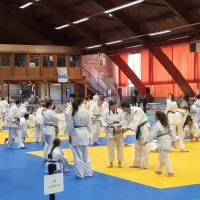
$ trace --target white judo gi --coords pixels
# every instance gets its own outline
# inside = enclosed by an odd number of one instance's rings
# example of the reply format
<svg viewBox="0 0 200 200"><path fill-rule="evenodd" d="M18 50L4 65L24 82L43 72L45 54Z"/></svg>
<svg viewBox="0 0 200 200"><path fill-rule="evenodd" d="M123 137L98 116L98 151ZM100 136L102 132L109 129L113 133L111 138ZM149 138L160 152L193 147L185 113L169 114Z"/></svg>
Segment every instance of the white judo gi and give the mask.
<svg viewBox="0 0 200 200"><path fill-rule="evenodd" d="M183 126L185 122L188 115L188 110L180 108L181 109L177 109L176 111L175 118L176 116L175 121L175 122L177 129L177 136L179 136L182 140L183 141L184 141L185 135L183 130Z"/></svg>
<svg viewBox="0 0 200 200"><path fill-rule="evenodd" d="M198 126L196 122L193 122L192 126L186 125L185 130L184 128L185 135L194 137L198 138L200 135L200 131Z"/></svg>
<svg viewBox="0 0 200 200"><path fill-rule="evenodd" d="M191 107L191 110L190 111L192 115L193 121L194 119L200 128L200 99L199 99L195 102L194 103Z"/></svg>
<svg viewBox="0 0 200 200"><path fill-rule="evenodd" d="M115 131L120 128L121 129L122 122L123 118L123 111L120 109L118 109L114 112L108 108L109 109L104 110L102 114L102 124L105 129L106 128L106 139L107 137L107 142L109 157L109 161L113 163L115 160L114 147L116 143L117 153L117 160L121 162L122 162L124 158L123 157L123 133L119 134L116 134ZM112 125L116 128L107 128L106 127L109 125Z"/></svg>
<svg viewBox="0 0 200 200"><path fill-rule="evenodd" d="M28 113L27 109L25 104L21 104L19 108L20 116L21 118L25 116L24 115Z"/></svg>
<svg viewBox="0 0 200 200"><path fill-rule="evenodd" d="M7 101L6 100L2 100L1 102L0 100L0 104L4 105L3 106L3 116L4 126L8 126L8 117L9 105Z"/></svg>
<svg viewBox="0 0 200 200"><path fill-rule="evenodd" d="M90 120L89 113L84 109L80 107L74 117L70 114L68 119L67 130L68 134L72 137L72 141L71 143L74 159L74 161L75 175L80 178L88 177L93 175L93 173L91 169L90 160L88 153L89 138L90 126Z"/></svg>
<svg viewBox="0 0 200 200"><path fill-rule="evenodd" d="M170 135L170 129L168 128L163 127L159 120L153 127L149 135L146 137L144 142L149 142L153 141L156 136L158 139L157 146L158 144L157 148L159 155L159 166L157 171L160 172L162 172L163 166L165 166L167 170L168 173L173 173L173 169L172 168L169 160L168 155L171 149L172 145L172 139Z"/></svg>
<svg viewBox="0 0 200 200"><path fill-rule="evenodd" d="M65 134L64 135L66 128L66 124L67 126L66 121L66 117L64 113L57 113L56 116L58 119L58 128L59 134L60 136L64 136Z"/></svg>
<svg viewBox="0 0 200 200"><path fill-rule="evenodd" d="M24 141L24 138L28 137L27 136L27 123L25 118L23 117L21 118L20 119L20 127L21 131L20 129L21 136L21 140Z"/></svg>
<svg viewBox="0 0 200 200"><path fill-rule="evenodd" d="M131 109L130 113L125 113L124 115L123 124L124 124L122 128L128 128L136 132L139 131L138 127L139 129L140 127L140 133L136 135L135 148L135 158L133 164L134 167L137 167L148 168L148 162L150 151L150 149L149 144L148 144L144 146L142 145L144 142L144 138L148 136L150 132L150 125L148 121L147 117L142 109L138 107L131 107Z"/></svg>
<svg viewBox="0 0 200 200"><path fill-rule="evenodd" d="M52 153L52 158L48 158L46 164L46 173L48 173L48 168L49 164L55 164L56 166L56 172L63 172L64 167L68 162L67 158L65 157L63 151L59 148L61 147L55 147L55 148ZM49 150L48 155L51 151L51 148L50 151Z"/></svg>
<svg viewBox="0 0 200 200"><path fill-rule="evenodd" d="M90 108L93 103L94 102L90 100L88 101L83 102L82 107L83 108L87 110L88 111L90 111Z"/></svg>
<svg viewBox="0 0 200 200"><path fill-rule="evenodd" d="M44 122L43 133L45 141L44 152L44 159L45 161L48 157L48 153L52 147L53 145L53 141L56 137L56 133L58 125L58 119L54 111L50 109L47 109L42 112Z"/></svg>
<svg viewBox="0 0 200 200"><path fill-rule="evenodd" d="M20 113L18 107L15 105L13 105L9 110L9 128L8 143L8 147L11 148L12 146L13 141L13 137L14 137L17 144L18 144L18 148L23 148L24 146L24 144L21 138L21 130L20 125L19 123L21 122L17 122L17 119L20 119Z"/></svg>
<svg viewBox="0 0 200 200"><path fill-rule="evenodd" d="M175 134L176 132L176 112L178 108L178 105L176 101L172 101L168 99L167 100L167 108L165 112L166 116L167 115L169 123L170 128Z"/></svg>
<svg viewBox="0 0 200 200"><path fill-rule="evenodd" d="M65 109L65 115L67 115L67 116L71 113L72 107L72 103L70 102L68 102Z"/></svg>
<svg viewBox="0 0 200 200"><path fill-rule="evenodd" d="M90 109L90 116L92 121L91 126L91 135L92 133L91 140L91 145L95 144L93 143L98 143L98 140L100 132L100 125L101 117L103 110L103 106L100 106L96 103L92 104L92 105Z"/></svg>
<svg viewBox="0 0 200 200"><path fill-rule="evenodd" d="M44 122L42 112L46 109L42 107L39 107L36 112L35 121L35 142L39 142L39 138L41 134L41 143L44 143L44 137L43 133L42 129L43 131Z"/></svg>

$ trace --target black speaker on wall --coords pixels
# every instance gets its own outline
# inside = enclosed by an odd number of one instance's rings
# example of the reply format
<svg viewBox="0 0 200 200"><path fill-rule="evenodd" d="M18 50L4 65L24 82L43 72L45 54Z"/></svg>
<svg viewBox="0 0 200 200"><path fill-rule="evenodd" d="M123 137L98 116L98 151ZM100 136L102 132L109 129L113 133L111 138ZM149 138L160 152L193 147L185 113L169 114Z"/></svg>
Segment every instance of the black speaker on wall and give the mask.
<svg viewBox="0 0 200 200"><path fill-rule="evenodd" d="M146 94L150 94L150 87L146 87Z"/></svg>

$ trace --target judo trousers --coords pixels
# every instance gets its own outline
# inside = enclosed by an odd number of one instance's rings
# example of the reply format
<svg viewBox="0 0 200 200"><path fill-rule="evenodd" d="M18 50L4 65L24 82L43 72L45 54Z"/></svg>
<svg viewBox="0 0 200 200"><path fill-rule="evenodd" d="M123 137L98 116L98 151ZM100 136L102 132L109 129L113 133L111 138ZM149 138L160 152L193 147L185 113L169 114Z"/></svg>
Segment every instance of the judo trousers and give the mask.
<svg viewBox="0 0 200 200"><path fill-rule="evenodd" d="M90 159L88 153L88 146L86 145L77 145L72 147L74 159L74 163L75 175L79 178L89 177L93 175L93 173L91 169Z"/></svg>

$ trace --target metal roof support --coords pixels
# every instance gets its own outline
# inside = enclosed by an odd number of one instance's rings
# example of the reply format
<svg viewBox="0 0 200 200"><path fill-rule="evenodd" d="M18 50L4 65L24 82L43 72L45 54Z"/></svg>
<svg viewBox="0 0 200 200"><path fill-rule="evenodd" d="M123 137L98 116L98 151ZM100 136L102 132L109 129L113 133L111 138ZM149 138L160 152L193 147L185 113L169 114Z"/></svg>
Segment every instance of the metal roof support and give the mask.
<svg viewBox="0 0 200 200"><path fill-rule="evenodd" d="M138 39L144 44L144 45L157 59L172 77L174 80L185 94L187 94L191 96L195 96L195 92L192 89L189 84L185 79L182 74L178 71L176 67L160 48L153 45L148 41L148 37L142 37ZM138 25L129 19L129 17L123 12L119 10L113 13L112 13L115 18L128 29L134 34L132 35L140 35L139 30L138 32L139 28ZM107 10L112 8L116 6L109 0L93 0L103 8L106 10Z"/></svg>

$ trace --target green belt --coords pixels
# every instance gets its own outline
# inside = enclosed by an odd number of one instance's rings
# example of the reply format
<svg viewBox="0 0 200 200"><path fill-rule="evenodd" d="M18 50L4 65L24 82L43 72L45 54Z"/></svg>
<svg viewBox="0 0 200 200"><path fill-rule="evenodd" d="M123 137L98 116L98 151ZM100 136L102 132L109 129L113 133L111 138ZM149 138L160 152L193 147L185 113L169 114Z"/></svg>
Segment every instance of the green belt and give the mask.
<svg viewBox="0 0 200 200"><path fill-rule="evenodd" d="M175 114L175 112L173 111L168 111L167 114L168 116L168 113L172 113Z"/></svg>
<svg viewBox="0 0 200 200"><path fill-rule="evenodd" d="M100 117L102 115L93 115L96 117Z"/></svg>
<svg viewBox="0 0 200 200"><path fill-rule="evenodd" d="M161 134L157 136L158 138L169 134L165 133L163 134Z"/></svg>

